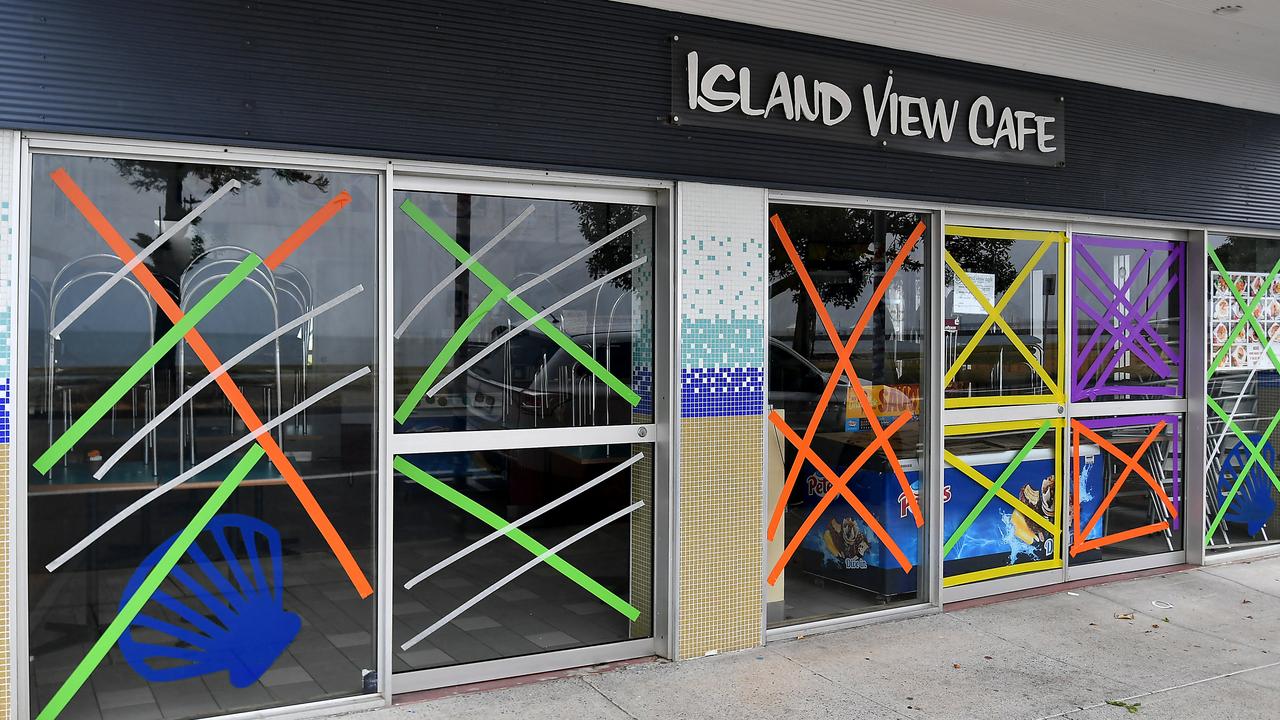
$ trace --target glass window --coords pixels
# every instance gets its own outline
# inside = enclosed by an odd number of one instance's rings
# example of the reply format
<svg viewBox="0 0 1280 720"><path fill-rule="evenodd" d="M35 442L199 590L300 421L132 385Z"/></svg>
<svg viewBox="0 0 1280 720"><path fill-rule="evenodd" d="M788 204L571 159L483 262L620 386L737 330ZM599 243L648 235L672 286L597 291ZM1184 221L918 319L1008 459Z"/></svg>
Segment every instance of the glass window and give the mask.
<svg viewBox="0 0 1280 720"><path fill-rule="evenodd" d="M927 214L846 208L772 204L769 260L769 387L770 421L768 504L772 509L769 525L768 625L776 627L827 618L917 600L923 517L919 502L922 455L919 414L924 370L922 342L927 296L923 266Z"/></svg>
<svg viewBox="0 0 1280 720"><path fill-rule="evenodd" d="M1075 419L1071 420L1072 533L1070 551L1072 564L1082 564L1182 550L1181 510L1182 506L1181 418L1178 414L1122 417Z"/></svg>
<svg viewBox="0 0 1280 720"><path fill-rule="evenodd" d="M944 587L1023 573L1061 567L1061 482L1057 471L1061 436L1061 420L1047 419L947 427L943 497L944 507L943 554Z"/></svg>
<svg viewBox="0 0 1280 720"><path fill-rule="evenodd" d="M1072 305L1074 376L1071 401L1132 400L1182 396L1183 388L1184 247L1182 243L1142 239L1076 234L1072 239L1074 283Z"/></svg>
<svg viewBox="0 0 1280 720"><path fill-rule="evenodd" d="M1065 233L1055 232L948 226L944 248L946 293L944 305L947 371L944 380L948 408L999 405L1028 401L1063 403L1061 374L1065 365L1059 335L1063 322L1059 280Z"/></svg>
<svg viewBox="0 0 1280 720"><path fill-rule="evenodd" d="M28 616L32 709L62 708L62 718L211 716L372 691L367 675L375 666L375 562L378 177L354 173L36 154L32 174L28 439L30 451ZM119 616L132 618L119 637L108 626ZM150 253L140 264L124 269L137 253Z"/></svg>
<svg viewBox="0 0 1280 720"><path fill-rule="evenodd" d="M395 232L395 413L397 432L571 427L652 423L654 209L648 206L435 193L401 192L396 195Z"/></svg>
<svg viewBox="0 0 1280 720"><path fill-rule="evenodd" d="M1280 240L1247 237L1211 235L1209 239L1209 309L1207 427L1207 541L1211 551L1271 543L1280 523L1280 482L1276 475L1275 429L1280 417Z"/></svg>
<svg viewBox="0 0 1280 720"><path fill-rule="evenodd" d="M396 457L393 634L395 671L417 670L651 637L653 585L652 444L636 444L426 454Z"/></svg>

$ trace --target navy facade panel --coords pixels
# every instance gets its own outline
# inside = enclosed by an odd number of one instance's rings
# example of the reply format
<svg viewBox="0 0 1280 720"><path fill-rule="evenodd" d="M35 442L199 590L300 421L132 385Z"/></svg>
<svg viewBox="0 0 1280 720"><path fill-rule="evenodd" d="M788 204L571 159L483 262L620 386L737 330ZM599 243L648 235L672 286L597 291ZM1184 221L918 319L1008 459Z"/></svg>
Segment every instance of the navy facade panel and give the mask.
<svg viewBox="0 0 1280 720"><path fill-rule="evenodd" d="M162 3L145 0L0 0L0 127L212 142L565 169L1051 209L1222 224L1280 227L1280 116L1137 92L598 0L475 0L471 1L373 0L357 3L322 0L178 0ZM1066 99L1068 146L1065 168L1031 167L867 148L806 138L668 125L671 98L671 35L683 32L753 43L1056 93Z"/></svg>

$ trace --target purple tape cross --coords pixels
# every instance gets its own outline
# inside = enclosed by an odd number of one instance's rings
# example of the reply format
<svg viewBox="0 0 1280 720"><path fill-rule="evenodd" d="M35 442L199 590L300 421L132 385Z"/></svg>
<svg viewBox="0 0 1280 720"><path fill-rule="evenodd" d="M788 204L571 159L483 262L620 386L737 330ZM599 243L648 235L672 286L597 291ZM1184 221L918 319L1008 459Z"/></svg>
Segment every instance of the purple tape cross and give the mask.
<svg viewBox="0 0 1280 720"><path fill-rule="evenodd" d="M1086 401L1109 396L1134 394L1160 396L1182 396L1184 382L1183 361L1185 302L1185 251L1182 243L1163 241L1076 234L1072 240L1076 289L1072 302L1072 337L1075 372L1073 377L1071 400ZM1112 375L1128 353L1130 363L1142 363L1160 379L1173 381L1172 385L1127 385L1112 381ZM1141 253L1123 284L1118 286L1093 253L1102 248L1125 251L1131 256ZM1172 293L1178 305L1177 337L1167 339L1154 325L1155 317ZM1082 343L1078 332L1082 319L1092 320L1096 325L1091 335ZM1136 283L1149 275L1152 281L1144 283L1134 299L1130 299ZM1153 261L1157 252L1167 254L1158 265Z"/></svg>

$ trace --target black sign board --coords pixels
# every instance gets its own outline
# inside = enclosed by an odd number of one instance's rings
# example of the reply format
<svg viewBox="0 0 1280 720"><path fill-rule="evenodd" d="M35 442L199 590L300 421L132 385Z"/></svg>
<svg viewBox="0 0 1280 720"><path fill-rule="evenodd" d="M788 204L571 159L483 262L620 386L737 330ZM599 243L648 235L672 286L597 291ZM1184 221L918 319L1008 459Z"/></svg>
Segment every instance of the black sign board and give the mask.
<svg viewBox="0 0 1280 720"><path fill-rule="evenodd" d="M794 51L682 34L672 38L672 124L791 134L862 145L1032 165L1061 166L1065 164L1065 113L1062 99L1053 93L1005 86L994 87L969 80Z"/></svg>

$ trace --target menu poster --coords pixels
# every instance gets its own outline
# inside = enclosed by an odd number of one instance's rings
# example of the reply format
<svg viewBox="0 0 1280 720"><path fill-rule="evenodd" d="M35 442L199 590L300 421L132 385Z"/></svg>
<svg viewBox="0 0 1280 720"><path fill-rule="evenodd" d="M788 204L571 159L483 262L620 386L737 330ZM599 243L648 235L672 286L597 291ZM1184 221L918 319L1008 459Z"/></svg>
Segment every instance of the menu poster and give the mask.
<svg viewBox="0 0 1280 720"><path fill-rule="evenodd" d="M1233 283L1247 306L1257 297L1262 296L1252 311L1258 325L1267 334L1267 338L1259 338L1251 325L1246 325L1235 337L1219 366L1219 370L1247 370L1255 367L1270 368L1269 361L1264 360L1264 343L1273 343L1275 351L1280 352L1280 277L1273 281L1269 287L1263 287L1266 277L1265 273L1228 272L1229 282ZM1210 358L1216 358L1242 315L1243 307L1236 300L1221 274L1214 274L1210 311Z"/></svg>

